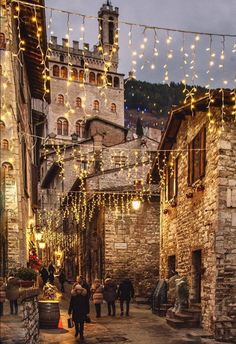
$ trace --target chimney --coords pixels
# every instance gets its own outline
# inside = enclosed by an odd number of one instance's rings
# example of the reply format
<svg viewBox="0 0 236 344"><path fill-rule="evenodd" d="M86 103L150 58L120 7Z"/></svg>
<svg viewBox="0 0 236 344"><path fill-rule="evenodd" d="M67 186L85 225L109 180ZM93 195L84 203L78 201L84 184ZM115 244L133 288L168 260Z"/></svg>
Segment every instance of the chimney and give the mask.
<svg viewBox="0 0 236 344"><path fill-rule="evenodd" d="M79 50L79 42L74 40L73 41L73 49L78 50Z"/></svg>
<svg viewBox="0 0 236 344"><path fill-rule="evenodd" d="M65 47L63 48L68 47L68 39L66 38L62 38L62 46Z"/></svg>
<svg viewBox="0 0 236 344"><path fill-rule="evenodd" d="M52 45L57 45L57 37L55 36L51 36L51 41Z"/></svg>
<svg viewBox="0 0 236 344"><path fill-rule="evenodd" d="M84 50L89 51L89 44L88 43L84 43Z"/></svg>

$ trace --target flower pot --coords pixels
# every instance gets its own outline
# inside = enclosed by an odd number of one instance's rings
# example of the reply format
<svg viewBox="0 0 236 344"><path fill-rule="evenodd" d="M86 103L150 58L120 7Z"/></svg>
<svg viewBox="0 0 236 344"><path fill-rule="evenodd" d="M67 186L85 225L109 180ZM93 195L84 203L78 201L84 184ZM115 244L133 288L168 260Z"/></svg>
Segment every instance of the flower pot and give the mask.
<svg viewBox="0 0 236 344"><path fill-rule="evenodd" d="M60 317L60 313L59 302L57 301L48 301L42 300L44 301L38 301L39 317L39 327L43 329L54 329L58 328L58 324Z"/></svg>
<svg viewBox="0 0 236 344"><path fill-rule="evenodd" d="M35 281L25 280L19 280L20 287L25 288L29 288L34 286Z"/></svg>

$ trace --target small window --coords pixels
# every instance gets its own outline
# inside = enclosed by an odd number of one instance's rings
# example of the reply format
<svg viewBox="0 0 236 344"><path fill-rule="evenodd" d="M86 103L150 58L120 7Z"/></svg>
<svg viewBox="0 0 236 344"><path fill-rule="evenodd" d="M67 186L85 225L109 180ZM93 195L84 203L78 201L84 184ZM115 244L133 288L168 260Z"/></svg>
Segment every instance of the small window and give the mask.
<svg viewBox="0 0 236 344"><path fill-rule="evenodd" d="M78 120L76 123L76 134L77 134L79 138L83 138L84 136L84 122L82 120Z"/></svg>
<svg viewBox="0 0 236 344"><path fill-rule="evenodd" d="M2 142L2 149L5 150L9 150L9 143L7 139L3 139Z"/></svg>
<svg viewBox="0 0 236 344"><path fill-rule="evenodd" d="M102 86L103 84L103 77L101 73L98 73L97 76L97 82L99 86Z"/></svg>
<svg viewBox="0 0 236 344"><path fill-rule="evenodd" d="M97 100L96 99L93 103L93 110L98 111L99 111L99 101Z"/></svg>
<svg viewBox="0 0 236 344"><path fill-rule="evenodd" d="M174 199L177 195L178 187L178 158L176 158L172 163L167 166L166 175L166 200L170 201L170 200Z"/></svg>
<svg viewBox="0 0 236 344"><path fill-rule="evenodd" d="M89 75L89 83L94 84L96 83L95 73L94 72L90 72Z"/></svg>
<svg viewBox="0 0 236 344"><path fill-rule="evenodd" d="M71 79L74 81L78 80L78 72L76 68L72 68L71 73Z"/></svg>
<svg viewBox="0 0 236 344"><path fill-rule="evenodd" d="M66 136L68 136L69 129L69 125L67 119L63 118L59 118L57 121L57 135Z"/></svg>
<svg viewBox="0 0 236 344"><path fill-rule="evenodd" d="M111 87L112 87L112 76L111 75L107 75L107 85Z"/></svg>
<svg viewBox="0 0 236 344"><path fill-rule="evenodd" d="M206 129L204 126L190 143L188 146L188 184L191 185L195 182L203 177L204 177L205 173L206 163Z"/></svg>
<svg viewBox="0 0 236 344"><path fill-rule="evenodd" d="M108 21L109 31L109 44L112 45L114 44L114 19L113 17L109 17L109 23Z"/></svg>
<svg viewBox="0 0 236 344"><path fill-rule="evenodd" d="M61 105L64 105L64 96L61 94L60 93L57 97L57 103Z"/></svg>
<svg viewBox="0 0 236 344"><path fill-rule="evenodd" d="M1 32L0 33L0 49L2 50L6 49L6 45L5 34Z"/></svg>
<svg viewBox="0 0 236 344"><path fill-rule="evenodd" d="M62 54L60 54L60 62L64 62L64 55Z"/></svg>
<svg viewBox="0 0 236 344"><path fill-rule="evenodd" d="M53 68L53 76L58 77L59 77L60 70L58 65L54 65Z"/></svg>
<svg viewBox="0 0 236 344"><path fill-rule="evenodd" d="M61 67L61 77L65 79L69 78L68 77L68 69L65 67Z"/></svg>
<svg viewBox="0 0 236 344"><path fill-rule="evenodd" d="M0 76L2 76L2 65L0 63Z"/></svg>
<svg viewBox="0 0 236 344"><path fill-rule="evenodd" d="M116 105L117 104L113 103L111 105L111 112L116 113Z"/></svg>
<svg viewBox="0 0 236 344"><path fill-rule="evenodd" d="M170 256L168 256L168 278L171 278L172 276L176 275L176 256L174 255Z"/></svg>
<svg viewBox="0 0 236 344"><path fill-rule="evenodd" d="M2 165L2 167L6 170L4 171L8 172L13 170L13 165L11 163L7 162L3 162Z"/></svg>
<svg viewBox="0 0 236 344"><path fill-rule="evenodd" d="M85 71L81 70L79 72L79 82L84 82L84 72Z"/></svg>
<svg viewBox="0 0 236 344"><path fill-rule="evenodd" d="M115 88L119 88L120 86L120 82L118 77L114 77L114 86Z"/></svg>
<svg viewBox="0 0 236 344"><path fill-rule="evenodd" d="M5 128L5 124L1 119L0 121L0 131L4 130Z"/></svg>
<svg viewBox="0 0 236 344"><path fill-rule="evenodd" d="M82 101L80 97L77 97L76 100L76 106L77 108L81 108L82 106Z"/></svg>

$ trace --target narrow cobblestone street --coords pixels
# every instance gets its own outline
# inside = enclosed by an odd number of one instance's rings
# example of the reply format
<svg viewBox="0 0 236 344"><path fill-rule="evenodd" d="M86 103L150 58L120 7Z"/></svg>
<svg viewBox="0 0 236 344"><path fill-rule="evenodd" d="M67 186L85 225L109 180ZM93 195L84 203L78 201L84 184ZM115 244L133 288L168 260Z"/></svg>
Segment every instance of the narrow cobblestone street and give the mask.
<svg viewBox="0 0 236 344"><path fill-rule="evenodd" d="M131 343L136 344L167 344L202 343L216 343L214 340L200 337L204 332L201 330L184 329L178 330L173 329L166 324L165 318L161 318L153 314L152 313L149 306L145 305L138 305L132 304L130 317L121 317L119 313L119 304L117 304L117 317L108 317L105 303L102 309L102 318L96 319L94 312L94 306L91 304L91 323L85 325L85 339L84 343L89 344L94 344L105 343L110 344L114 343L119 344ZM67 325L68 313L67 315L68 300L68 296L64 296L61 303L61 312L62 328L57 330L40 330L40 344L52 343L55 344L67 344L80 343L79 339L75 339L74 334L74 329L68 329Z"/></svg>

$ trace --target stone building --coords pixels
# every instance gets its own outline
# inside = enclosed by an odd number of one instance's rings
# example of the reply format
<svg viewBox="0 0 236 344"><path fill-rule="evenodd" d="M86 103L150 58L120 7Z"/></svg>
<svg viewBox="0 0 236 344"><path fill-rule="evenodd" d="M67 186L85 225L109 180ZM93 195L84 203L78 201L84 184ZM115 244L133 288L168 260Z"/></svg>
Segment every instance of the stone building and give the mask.
<svg viewBox="0 0 236 344"><path fill-rule="evenodd" d="M229 90L214 91L209 110L209 100L208 95L198 99L194 105L193 111L190 103L175 109L172 113L168 121L166 130L161 141L159 149L171 152L162 155L162 159L165 163L159 177L163 186L161 195L160 264L160 277L167 280L175 269L180 276L187 276L190 292L189 299L190 307L198 307L201 311L203 328L208 330L215 334L216 338L227 340L236 338L236 321L235 314L236 290L235 286L236 278L236 154L236 143L235 106L233 97Z"/></svg>
<svg viewBox="0 0 236 344"><path fill-rule="evenodd" d="M56 36L50 38L51 55L49 60L51 95L51 99L45 132L46 138L42 152L41 177L41 201L42 207L41 226L48 229L44 233L46 248L44 252L44 259L54 259L58 265L64 264L68 278L74 278L76 273L83 273L90 282L96 277L104 279L107 274L112 274L118 281L126 275L130 276L135 284L137 295L146 296L152 292L158 278L159 244L158 196L150 197L151 191L144 193L142 206L137 212L130 208L133 193L140 196L145 188L151 188L146 179L152 164L152 154L156 152L159 141L145 136L141 138L128 132L124 125L124 89L123 74L117 73L119 48L118 41L118 8L114 8L108 0L98 12L99 22L99 43L91 51L85 42L81 48L76 40L71 48L67 39L62 39L62 45L58 45ZM120 197L124 198L126 193L130 194L126 211ZM108 197L114 193L115 204L109 206ZM141 190L137 188L137 184L141 185ZM141 285L145 278L145 286ZM58 220L63 217L63 221Z"/></svg>
<svg viewBox="0 0 236 344"><path fill-rule="evenodd" d="M1 168L0 176L1 186L0 223L1 230L0 245L0 275L6 275L10 269L26 264L28 259L29 235L35 224L35 210L37 206L37 190L39 159L39 149L40 141L36 142L31 135L40 133L43 127L42 122L44 118L44 82L42 78L43 68L41 63L42 57L37 47L38 43L34 40L35 28L31 22L34 11L23 5L15 8L2 0L1 6L0 59L0 91L1 99L0 128L1 150L0 160ZM46 39L43 20L44 16L43 10L37 10L35 18L42 31L40 42L44 53L46 46ZM17 14L18 12L20 24L20 31L17 30ZM24 29L22 26L24 21Z"/></svg>

